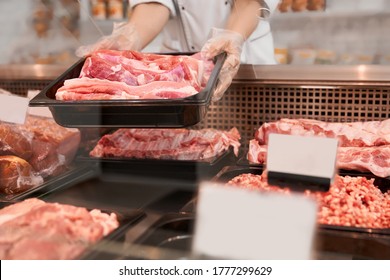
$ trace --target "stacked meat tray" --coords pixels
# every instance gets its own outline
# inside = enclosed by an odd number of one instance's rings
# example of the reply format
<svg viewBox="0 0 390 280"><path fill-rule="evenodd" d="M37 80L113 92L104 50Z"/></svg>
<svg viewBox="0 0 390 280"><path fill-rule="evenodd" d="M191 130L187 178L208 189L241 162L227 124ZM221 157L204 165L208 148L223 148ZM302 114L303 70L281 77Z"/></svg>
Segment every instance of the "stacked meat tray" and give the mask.
<svg viewBox="0 0 390 280"><path fill-rule="evenodd" d="M337 161L338 174L328 192L318 192L307 189L303 194L315 199L319 206L315 249L317 258L349 258L390 259L390 120L346 123L324 122L312 119L282 119L264 123L253 129L253 138L248 140L242 137L244 132L232 126L226 130L197 126L206 115L224 58L220 56L214 61L204 61L199 54L178 54L166 55L141 53L133 51L116 51L100 50L79 61L46 87L30 102L30 106L49 106L55 120L29 116L25 125L0 124L0 187L2 202L0 212L0 259L115 259L190 258L194 224L196 218L197 188L200 181L207 180L253 192L277 192L289 195L293 190L268 184L266 168L267 141L270 133L337 138L340 142Z"/></svg>

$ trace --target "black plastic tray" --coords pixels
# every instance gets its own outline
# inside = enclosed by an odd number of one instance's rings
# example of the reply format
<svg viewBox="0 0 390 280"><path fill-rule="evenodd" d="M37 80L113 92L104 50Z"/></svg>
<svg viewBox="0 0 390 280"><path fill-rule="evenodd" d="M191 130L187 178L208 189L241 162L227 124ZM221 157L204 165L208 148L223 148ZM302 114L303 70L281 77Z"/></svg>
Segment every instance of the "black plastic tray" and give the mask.
<svg viewBox="0 0 390 280"><path fill-rule="evenodd" d="M0 194L0 204L7 205L7 202L15 202L23 200L32 197L40 197L51 193L59 189L76 184L82 181L89 179L97 174L97 168L96 164L79 163L74 165L70 166L68 170L56 176L53 176L45 179L43 183L32 188L26 191L16 194L8 195L4 194Z"/></svg>
<svg viewBox="0 0 390 280"><path fill-rule="evenodd" d="M91 260L96 259L105 259L107 260L116 258L117 256L123 248L123 245L125 241L125 235L127 231L143 218L146 214L142 210L136 209L124 211L113 211L109 210L99 209L103 212L110 213L114 213L117 215L119 223L119 227L99 241L95 244L86 249L77 259L87 259ZM110 252L104 248L110 248ZM111 245L115 244L116 248Z"/></svg>
<svg viewBox="0 0 390 280"><path fill-rule="evenodd" d="M261 175L263 171L263 168L257 167L231 166L227 166L222 169L213 179L213 181L224 183L226 183L235 177L242 174L247 173ZM359 227L338 226L321 224L318 226L322 229L353 232L364 233L368 233L386 235L390 235L390 229L365 228ZM390 189L390 179L377 177L371 174L352 173L340 172L340 176L344 176L348 175L353 176L362 176L375 179L374 184L383 192L384 192ZM187 204L182 211L187 212L194 211L196 202L192 201Z"/></svg>
<svg viewBox="0 0 390 280"><path fill-rule="evenodd" d="M102 174L106 176L113 175L134 175L157 178L172 179L183 181L197 181L211 178L217 174L223 167L233 164L235 157L232 149L229 149L218 156L209 159L201 160L179 160L157 159L116 158L95 158L87 156L82 156L78 157L78 161L90 163L98 165Z"/></svg>
<svg viewBox="0 0 390 280"><path fill-rule="evenodd" d="M45 106L49 107L56 122L61 125L67 127L155 127L166 128L185 127L197 124L203 119L211 102L212 95L217 83L219 73L226 57L226 53L216 56L215 65L208 82L205 88L197 94L186 98L175 99L143 100L96 100L64 101L56 100L55 95L58 89L63 85L65 80L79 77L80 72L84 64L85 58L78 61L59 77L42 90L37 96L30 101L30 106Z"/></svg>
<svg viewBox="0 0 390 280"><path fill-rule="evenodd" d="M315 252L315 258L322 259L345 259L349 258L356 259L390 259L390 240L388 236L381 235L347 232L341 232L325 229L320 229L317 233L314 246ZM192 213L176 213L163 216L150 227L142 236L133 242L142 246L149 246L153 248L173 250L180 252L184 255L191 251L193 239L193 232L195 221L195 215Z"/></svg>
<svg viewBox="0 0 390 280"><path fill-rule="evenodd" d="M184 251L190 251L192 243L193 235L195 215L191 214L170 213L163 216L157 221L153 224L150 227L141 237L134 241L135 244L140 244L148 246L157 247L163 249L172 249Z"/></svg>

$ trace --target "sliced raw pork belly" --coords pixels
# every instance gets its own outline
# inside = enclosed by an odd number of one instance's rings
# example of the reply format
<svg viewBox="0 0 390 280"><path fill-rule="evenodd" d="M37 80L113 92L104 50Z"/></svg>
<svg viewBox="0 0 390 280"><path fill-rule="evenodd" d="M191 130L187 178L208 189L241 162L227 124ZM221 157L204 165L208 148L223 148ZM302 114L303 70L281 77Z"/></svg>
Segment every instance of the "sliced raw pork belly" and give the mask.
<svg viewBox="0 0 390 280"><path fill-rule="evenodd" d="M59 89L56 94L56 98L59 100L88 100L111 99L158 99L181 98L187 97L196 94L197 92L193 87L183 82L170 82L156 81L140 86L130 86L122 82L118 82L106 80L83 78L77 78L64 81L64 86Z"/></svg>
<svg viewBox="0 0 390 280"><path fill-rule="evenodd" d="M210 61L203 61L199 56L183 56L148 54L130 51L99 50L87 57L82 69L79 77L65 81L64 86L59 89L56 94L56 99L61 100L94 100L117 99L169 99L184 98L195 94L201 91L205 86L211 74L214 64Z"/></svg>

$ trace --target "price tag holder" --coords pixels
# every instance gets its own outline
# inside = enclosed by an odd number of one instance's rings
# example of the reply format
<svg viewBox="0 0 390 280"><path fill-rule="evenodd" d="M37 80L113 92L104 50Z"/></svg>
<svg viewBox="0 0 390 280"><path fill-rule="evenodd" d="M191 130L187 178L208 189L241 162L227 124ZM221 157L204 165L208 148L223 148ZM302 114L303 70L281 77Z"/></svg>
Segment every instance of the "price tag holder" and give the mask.
<svg viewBox="0 0 390 280"><path fill-rule="evenodd" d="M316 201L299 193L288 195L280 193L265 193L253 191L211 183L202 183L200 187L196 215L195 233L192 250L196 257L231 259L265 259L272 260L281 259L286 260L295 259L304 260L313 258L313 243L316 227L317 208Z"/></svg>
<svg viewBox="0 0 390 280"><path fill-rule="evenodd" d="M328 191L334 179L336 167L336 160L338 143L338 139L318 137L307 137L277 134L270 134L268 141L267 161L266 165L268 173L268 184L283 187L288 187L296 191L302 191L306 189L317 191Z"/></svg>
<svg viewBox="0 0 390 280"><path fill-rule="evenodd" d="M43 117L52 118L52 114L49 108L47 107L30 107L28 110L29 114L31 115ZM29 90L27 95L29 99L30 100L36 96L41 91L35 90Z"/></svg>
<svg viewBox="0 0 390 280"><path fill-rule="evenodd" d="M10 95L0 94L0 121L19 124L24 124L26 117L28 109L29 103L29 99L27 98L15 95Z"/></svg>

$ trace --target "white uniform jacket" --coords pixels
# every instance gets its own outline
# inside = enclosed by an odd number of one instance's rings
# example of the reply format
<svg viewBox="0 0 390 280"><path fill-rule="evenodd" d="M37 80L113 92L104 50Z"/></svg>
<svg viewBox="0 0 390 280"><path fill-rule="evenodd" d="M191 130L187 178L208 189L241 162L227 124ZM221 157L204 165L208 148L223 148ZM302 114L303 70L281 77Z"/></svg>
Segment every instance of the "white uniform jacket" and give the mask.
<svg viewBox="0 0 390 280"><path fill-rule="evenodd" d="M130 0L131 7L141 3L156 2L165 5L170 11L170 18L163 31L163 42L162 51L167 52L193 52L200 51L202 47L207 40L210 32L213 27L224 28L232 7L234 0ZM267 17L274 11L278 3L278 0L264 0L263 5L266 10L256 29L244 44L241 59L241 63L254 64L275 64L273 41L272 35Z"/></svg>

